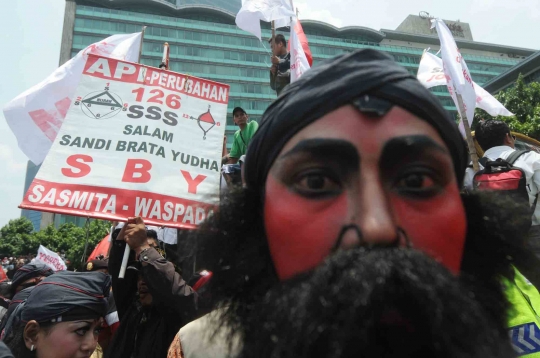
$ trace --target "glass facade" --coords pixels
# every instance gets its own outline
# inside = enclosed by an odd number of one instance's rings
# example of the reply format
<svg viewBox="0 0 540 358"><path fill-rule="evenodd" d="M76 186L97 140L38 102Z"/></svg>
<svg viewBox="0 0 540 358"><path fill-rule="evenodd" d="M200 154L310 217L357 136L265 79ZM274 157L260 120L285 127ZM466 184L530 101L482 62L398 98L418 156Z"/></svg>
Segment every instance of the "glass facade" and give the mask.
<svg viewBox="0 0 540 358"><path fill-rule="evenodd" d="M537 70L531 73L524 77L524 81L527 83L536 82L540 82L540 69Z"/></svg>
<svg viewBox="0 0 540 358"><path fill-rule="evenodd" d="M270 49L266 41L261 42L252 35L241 30L235 25L226 21L215 13L201 9L187 18L78 5L76 11L72 52L72 56L88 45L115 33L130 33L140 31L142 25L147 25L144 42L141 63L158 67L161 61L163 42L170 43L170 68L174 71L230 84L231 88L227 126L228 145L232 145L232 135L237 129L232 120L231 109L237 106L243 107L253 120L259 120L263 112L276 97L269 85ZM415 75L424 48L391 45L379 42L368 30L364 33L340 35L317 26L311 26L307 20L304 25L304 30L307 35L313 55L315 66L322 61L340 54L362 48L372 48L384 51L392 55L396 61ZM474 80L481 85L518 62L518 59L472 55L464 54ZM235 14L240 7L240 1L226 2L218 6L214 0L204 1L200 0L184 1L178 0L176 6L201 4L220 7ZM456 109L446 89L442 87L432 89L448 110L455 113ZM262 33L263 39L267 39L271 36L269 28L263 28ZM283 33L288 39L288 32Z"/></svg>
<svg viewBox="0 0 540 358"><path fill-rule="evenodd" d="M220 8L235 14L238 12L241 7L241 0L175 0L165 0L173 3L176 2L176 7L180 7L188 5L204 5L216 7Z"/></svg>
<svg viewBox="0 0 540 358"><path fill-rule="evenodd" d="M174 71L229 84L231 88L226 130L228 147L232 146L232 136L237 129L232 120L232 109L237 106L243 107L253 120L259 121L264 111L277 96L269 85L270 49L266 40L272 35L269 26L262 22L262 43L252 35L241 30L234 24L234 16L241 7L241 0L150 0L143 5L131 6L125 5L129 10L111 9L107 0L77 0L71 48L72 56L89 45L116 33L132 33L141 31L142 26L147 26L144 39L141 63L157 67L161 61L164 41L170 44L170 68ZM348 30L341 32L318 22L303 21L303 27L309 41L315 66L324 60L340 54L363 48L371 48L384 51L392 55L396 61L407 69L411 74L416 75L421 56L427 45L405 46L393 45L380 41L384 36L380 32L367 29ZM481 85L517 63L521 60L502 56L495 53L491 56L472 55L461 49L474 80ZM441 101L445 108L455 115L456 109L445 87L441 86L430 89ZM57 226L65 222L72 222L80 226L84 225L85 218L56 215L53 223ZM289 37L288 31L276 31ZM23 211L25 216L35 215ZM39 220L35 229L39 230Z"/></svg>

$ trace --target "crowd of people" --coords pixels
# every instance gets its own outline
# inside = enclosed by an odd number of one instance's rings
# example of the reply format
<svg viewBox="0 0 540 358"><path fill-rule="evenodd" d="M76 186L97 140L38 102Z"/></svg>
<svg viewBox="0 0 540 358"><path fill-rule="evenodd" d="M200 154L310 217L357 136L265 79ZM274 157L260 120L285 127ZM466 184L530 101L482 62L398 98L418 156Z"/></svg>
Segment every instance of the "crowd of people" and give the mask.
<svg viewBox="0 0 540 358"><path fill-rule="evenodd" d="M460 131L439 100L387 54L369 49L338 56L306 72L299 80L284 87L275 102L266 110L259 124L250 121L245 109L235 108L232 113L238 130L230 153L224 153L223 163L241 166L239 179L225 190L218 211L199 228L182 237L188 242L180 249L194 252L196 271L185 278L177 255L170 255L140 217L115 227L109 257L90 261L83 272L53 272L43 265L28 262L13 274L7 308L0 325L0 357L167 357L171 358L312 357L531 357L540 354L540 308L536 196L540 187L540 153L526 153L514 165L523 167L530 200L523 204L498 192L478 190L474 184L476 174L468 169L470 159ZM475 135L486 153L487 162L504 159L515 150L509 128L495 121L481 124ZM120 278L122 258L126 245L131 249L126 271Z"/></svg>

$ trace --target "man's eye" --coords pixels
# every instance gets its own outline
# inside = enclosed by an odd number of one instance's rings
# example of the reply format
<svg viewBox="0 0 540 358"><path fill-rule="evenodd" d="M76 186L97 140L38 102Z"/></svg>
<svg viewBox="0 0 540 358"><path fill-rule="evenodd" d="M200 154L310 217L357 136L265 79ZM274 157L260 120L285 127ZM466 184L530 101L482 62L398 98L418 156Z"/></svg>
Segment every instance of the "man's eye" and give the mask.
<svg viewBox="0 0 540 358"><path fill-rule="evenodd" d="M435 194L440 188L433 176L428 173L424 172L416 172L414 173L407 173L403 175L397 180L396 185L396 189L406 194L416 195L423 196L430 196Z"/></svg>
<svg viewBox="0 0 540 358"><path fill-rule="evenodd" d="M340 191L341 187L334 179L323 173L315 172L311 172L309 173L301 174L296 182L294 186L296 190L305 195L330 195Z"/></svg>
<svg viewBox="0 0 540 358"><path fill-rule="evenodd" d="M434 181L428 176L424 174L410 174L398 181L398 186L404 188L412 188L416 189L427 188L434 186Z"/></svg>

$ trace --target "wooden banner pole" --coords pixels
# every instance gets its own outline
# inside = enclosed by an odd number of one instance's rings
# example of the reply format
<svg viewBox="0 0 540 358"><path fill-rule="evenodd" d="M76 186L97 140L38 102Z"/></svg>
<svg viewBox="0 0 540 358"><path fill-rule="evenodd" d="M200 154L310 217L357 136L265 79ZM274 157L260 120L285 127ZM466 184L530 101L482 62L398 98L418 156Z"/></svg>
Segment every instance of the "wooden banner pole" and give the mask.
<svg viewBox="0 0 540 358"><path fill-rule="evenodd" d="M121 265L119 273L119 279L123 279L125 276L125 272L127 268L128 261L130 252L130 248L128 244L126 243ZM140 63L142 55L143 47L143 43L146 27L147 26L142 26L140 46L138 62ZM112 241L112 231L111 233L111 246L115 244Z"/></svg>
<svg viewBox="0 0 540 358"><path fill-rule="evenodd" d="M479 169L479 160L478 156L472 135L465 109L464 103L461 95L456 93L457 99L458 101L461 118L464 128L470 156L472 161L473 169L476 173Z"/></svg>

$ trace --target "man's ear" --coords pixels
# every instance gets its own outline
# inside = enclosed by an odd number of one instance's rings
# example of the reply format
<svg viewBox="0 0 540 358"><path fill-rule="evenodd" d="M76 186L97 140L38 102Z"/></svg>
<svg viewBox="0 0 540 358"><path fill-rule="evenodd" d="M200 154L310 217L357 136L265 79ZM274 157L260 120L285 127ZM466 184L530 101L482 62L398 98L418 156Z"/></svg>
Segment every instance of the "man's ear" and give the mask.
<svg viewBox="0 0 540 358"><path fill-rule="evenodd" d="M26 325L24 329L23 336L26 348L27 347L30 351L32 346L36 349L38 345L40 327L39 323L34 320L30 320Z"/></svg>
<svg viewBox="0 0 540 358"><path fill-rule="evenodd" d="M515 144L515 142L513 138L511 133L507 133L507 135L505 137L505 144L508 144L506 145L511 146L513 144Z"/></svg>

